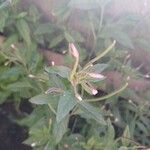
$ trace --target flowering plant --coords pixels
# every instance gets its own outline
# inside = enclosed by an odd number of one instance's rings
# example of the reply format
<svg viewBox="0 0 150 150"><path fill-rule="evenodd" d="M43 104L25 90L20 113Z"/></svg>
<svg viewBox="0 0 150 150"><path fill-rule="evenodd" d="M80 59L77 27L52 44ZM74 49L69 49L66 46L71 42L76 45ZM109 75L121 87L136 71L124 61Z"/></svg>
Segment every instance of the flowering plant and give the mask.
<svg viewBox="0 0 150 150"><path fill-rule="evenodd" d="M49 107L55 116L54 116L53 120L55 123L55 125L53 129L53 133L55 138L55 143L59 143L65 133L67 132L69 119L71 116L76 114L81 115L86 113L90 118L95 120L99 123L103 125L106 125L105 115L102 111L102 109L95 107L87 102L91 102L103 100L107 99L119 93L125 89L127 87L128 83L127 83L121 88L107 95L101 97L89 99L85 97L84 91L91 95L95 95L99 92L94 84L94 83L105 79L105 76L100 73L106 66L102 68L102 64L94 64L95 62L104 56L114 47L115 43L115 40L103 53L99 54L95 58L90 61L83 67L82 68L79 64L79 54L77 49L73 43L69 43L69 51L74 60L73 67L71 68L64 66L57 66L53 65L48 67L45 67L45 71L48 73L49 77L49 81L54 82L52 87L51 87L44 93L40 95L38 95L30 99L31 102L37 104L48 104Z"/></svg>
<svg viewBox="0 0 150 150"><path fill-rule="evenodd" d="M75 58L75 62L72 71L71 71L69 79L74 89L74 92L77 99L81 101L82 99L82 98L78 93L77 89L78 85L82 85L80 86L88 93L92 95L96 95L98 92L96 88L90 83L90 82L92 78L92 82L93 82L105 79L105 77L101 74L96 72L92 72L93 64L94 63L101 58L107 54L114 46L116 42L114 41L104 52L100 54L85 65L83 68L78 71L77 71L79 64L79 53L73 43L69 44L69 48L71 55ZM116 94L121 91L125 88L126 88L128 84L126 82L125 86L118 91L112 93L106 96L96 100L102 100L110 97Z"/></svg>

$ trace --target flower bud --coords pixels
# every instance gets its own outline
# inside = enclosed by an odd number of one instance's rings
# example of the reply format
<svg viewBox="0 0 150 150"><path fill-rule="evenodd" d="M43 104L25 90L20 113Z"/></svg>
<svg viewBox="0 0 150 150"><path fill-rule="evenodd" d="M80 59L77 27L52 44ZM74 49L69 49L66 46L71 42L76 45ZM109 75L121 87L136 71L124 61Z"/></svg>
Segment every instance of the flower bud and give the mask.
<svg viewBox="0 0 150 150"><path fill-rule="evenodd" d="M79 58L79 54L78 51L73 43L70 43L69 46L70 52L75 58Z"/></svg>
<svg viewBox="0 0 150 150"><path fill-rule="evenodd" d="M105 77L101 74L95 73L88 73L89 76L93 78L101 79Z"/></svg>
<svg viewBox="0 0 150 150"><path fill-rule="evenodd" d="M92 89L92 94L95 95L99 92L95 89Z"/></svg>
<svg viewBox="0 0 150 150"><path fill-rule="evenodd" d="M81 101L82 101L82 98L77 92L76 95L75 95L78 100Z"/></svg>
<svg viewBox="0 0 150 150"><path fill-rule="evenodd" d="M35 78L35 76L31 74L29 74L28 77L31 78Z"/></svg>

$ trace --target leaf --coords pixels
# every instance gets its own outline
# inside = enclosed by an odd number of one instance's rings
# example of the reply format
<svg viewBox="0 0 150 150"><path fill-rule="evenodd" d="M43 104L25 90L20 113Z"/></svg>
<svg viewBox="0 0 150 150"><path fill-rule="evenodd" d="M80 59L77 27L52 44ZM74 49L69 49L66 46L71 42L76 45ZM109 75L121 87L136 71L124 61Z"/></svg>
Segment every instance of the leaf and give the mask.
<svg viewBox="0 0 150 150"><path fill-rule="evenodd" d="M109 52L113 49L116 43L115 39L112 44L105 49L102 53L100 53L94 58L87 63L83 69L85 70L90 67L92 66L90 65L94 65L92 64L94 63L103 57Z"/></svg>
<svg viewBox="0 0 150 150"><path fill-rule="evenodd" d="M66 86L63 82L61 78L55 74L49 74L49 79L52 80L52 84L56 87L64 90L65 91L66 90Z"/></svg>
<svg viewBox="0 0 150 150"><path fill-rule="evenodd" d="M0 68L0 80L5 80L10 81L8 80L12 81L16 80L19 76L20 74L21 76L22 72L21 68L17 67L12 67L14 68Z"/></svg>
<svg viewBox="0 0 150 150"><path fill-rule="evenodd" d="M147 128L145 124L147 122L142 123L144 122L138 122L136 123L138 128L145 134L147 134L149 132L148 129L149 125Z"/></svg>
<svg viewBox="0 0 150 150"><path fill-rule="evenodd" d="M112 143L115 137L115 131L112 125L110 120L108 120L108 132L107 130L108 138L109 142L111 139Z"/></svg>
<svg viewBox="0 0 150 150"><path fill-rule="evenodd" d="M16 43L18 40L18 38L17 34L12 34L12 35L8 37L5 41L3 45L3 49L7 49L10 48L11 44Z"/></svg>
<svg viewBox="0 0 150 150"><path fill-rule="evenodd" d="M64 40L64 35L62 34L57 35L59 36L54 37L50 43L49 48L53 48L59 44Z"/></svg>
<svg viewBox="0 0 150 150"><path fill-rule="evenodd" d="M87 112L89 116L101 124L106 125L106 123L102 115L102 112L97 108L87 103L82 101L83 102L79 102L80 106L81 104L81 109L82 109Z"/></svg>
<svg viewBox="0 0 150 150"><path fill-rule="evenodd" d="M4 54L0 52L0 65L4 63L6 60L5 55Z"/></svg>
<svg viewBox="0 0 150 150"><path fill-rule="evenodd" d="M39 95L32 97L29 101L32 103L40 105L46 104L50 104L49 103L51 104L56 102L54 101L57 101L58 97L59 99L58 95L56 95L48 94L50 95L46 94L43 94Z"/></svg>
<svg viewBox="0 0 150 150"><path fill-rule="evenodd" d="M58 123L62 121L62 119L66 117L73 108L77 103L73 95L69 92L65 92L60 98L58 105L56 119Z"/></svg>
<svg viewBox="0 0 150 150"><path fill-rule="evenodd" d="M0 90L0 104L4 103L6 101L7 97L11 95L10 91L3 91L1 92Z"/></svg>
<svg viewBox="0 0 150 150"><path fill-rule="evenodd" d="M125 32L119 31L117 32L113 34L112 33L112 38L113 36L115 40L119 42L117 43L119 43L124 46L128 48L134 49L134 47L131 39Z"/></svg>
<svg viewBox="0 0 150 150"><path fill-rule="evenodd" d="M45 70L49 73L53 74L57 74L62 77L64 78L68 78L69 76L70 70L71 72L70 68L69 68L65 66L49 66L51 67L46 67Z"/></svg>
<svg viewBox="0 0 150 150"><path fill-rule="evenodd" d="M61 140L63 136L67 131L68 123L69 119L68 115L67 117L63 118L61 122L58 123L57 121L55 122L53 132L55 139L56 144L58 144Z"/></svg>
<svg viewBox="0 0 150 150"><path fill-rule="evenodd" d="M111 25L104 27L102 30L100 35L99 36L99 37L105 39L112 38L122 45L128 48L133 49L134 49L134 47L131 39L128 35L128 34L122 31L121 26L120 28L116 25Z"/></svg>
<svg viewBox="0 0 150 150"><path fill-rule="evenodd" d="M128 150L128 148L124 146L122 146L117 150Z"/></svg>
<svg viewBox="0 0 150 150"><path fill-rule="evenodd" d="M14 91L12 92L20 91L20 90L25 88L29 89L33 88L29 82L25 81L19 81L8 85L7 88L9 90Z"/></svg>
<svg viewBox="0 0 150 150"><path fill-rule="evenodd" d="M80 32L75 31L71 31L71 34L75 41L76 42L84 42L85 41L84 38Z"/></svg>
<svg viewBox="0 0 150 150"><path fill-rule="evenodd" d="M27 12L22 12L18 14L16 18L19 19L24 18L27 14Z"/></svg>
<svg viewBox="0 0 150 150"><path fill-rule="evenodd" d="M50 135L49 128L44 124L46 124L45 120L45 117L42 118L37 121L39 122L36 122L30 129L30 137L22 143L26 144L31 145L34 143L35 149L37 145L37 147L40 145L45 145L50 137Z"/></svg>
<svg viewBox="0 0 150 150"><path fill-rule="evenodd" d="M64 34L65 35L65 39L69 42L67 43L74 43L75 41L73 37L66 31Z"/></svg>
<svg viewBox="0 0 150 150"><path fill-rule="evenodd" d="M44 150L54 150L55 148L54 143L51 139L46 145L44 148Z"/></svg>
<svg viewBox="0 0 150 150"><path fill-rule="evenodd" d="M53 26L49 23L42 23L44 24L40 24L37 28L34 33L35 35L39 35L48 34L46 33L50 34L54 32Z"/></svg>
<svg viewBox="0 0 150 150"><path fill-rule="evenodd" d="M7 11L1 11L0 14L0 31L3 32L6 22L9 16Z"/></svg>
<svg viewBox="0 0 150 150"><path fill-rule="evenodd" d="M25 19L20 19L16 21L16 26L21 36L27 44L29 47L31 43L30 33L30 29L28 25L28 24Z"/></svg>
<svg viewBox="0 0 150 150"><path fill-rule="evenodd" d="M40 19L41 15L37 8L34 4L30 4L29 13L30 18L29 19L31 18L31 21L35 23Z"/></svg>
<svg viewBox="0 0 150 150"><path fill-rule="evenodd" d="M131 136L130 133L129 125L128 127L127 125L124 131L123 136L121 140L122 140L122 144L125 146L128 146L130 142L129 140Z"/></svg>

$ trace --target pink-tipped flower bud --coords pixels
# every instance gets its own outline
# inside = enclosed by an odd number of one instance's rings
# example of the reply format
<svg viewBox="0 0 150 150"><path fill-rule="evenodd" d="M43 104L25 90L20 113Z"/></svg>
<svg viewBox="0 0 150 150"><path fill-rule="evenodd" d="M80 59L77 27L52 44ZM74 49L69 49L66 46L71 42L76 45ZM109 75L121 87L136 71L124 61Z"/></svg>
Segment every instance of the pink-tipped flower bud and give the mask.
<svg viewBox="0 0 150 150"><path fill-rule="evenodd" d="M31 74L29 74L28 77L31 78L35 78L35 76Z"/></svg>
<svg viewBox="0 0 150 150"><path fill-rule="evenodd" d="M99 92L95 89L93 89L92 92L93 95L95 95Z"/></svg>
<svg viewBox="0 0 150 150"><path fill-rule="evenodd" d="M11 44L11 48L16 49L16 46L13 44Z"/></svg>
<svg viewBox="0 0 150 150"><path fill-rule="evenodd" d="M81 101L82 101L82 98L77 92L76 95L75 95L78 100Z"/></svg>
<svg viewBox="0 0 150 150"><path fill-rule="evenodd" d="M101 79L105 77L101 74L95 73L88 73L89 76L93 78Z"/></svg>
<svg viewBox="0 0 150 150"><path fill-rule="evenodd" d="M75 58L79 58L79 54L78 51L73 43L70 43L69 46L70 52Z"/></svg>

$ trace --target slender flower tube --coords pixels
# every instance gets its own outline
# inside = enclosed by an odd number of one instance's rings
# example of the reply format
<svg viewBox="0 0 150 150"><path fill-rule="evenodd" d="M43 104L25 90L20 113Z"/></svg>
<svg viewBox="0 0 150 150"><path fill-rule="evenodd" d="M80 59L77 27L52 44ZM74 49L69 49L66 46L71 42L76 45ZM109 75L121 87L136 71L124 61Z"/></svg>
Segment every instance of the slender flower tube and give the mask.
<svg viewBox="0 0 150 150"><path fill-rule="evenodd" d="M98 79L103 79L105 77L101 74L95 73L87 73L90 77Z"/></svg>
<svg viewBox="0 0 150 150"><path fill-rule="evenodd" d="M91 84L87 82L88 83L83 82L82 84L81 82L81 85L85 91L92 95L96 95L98 92Z"/></svg>

